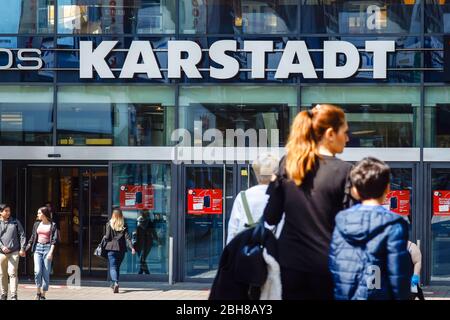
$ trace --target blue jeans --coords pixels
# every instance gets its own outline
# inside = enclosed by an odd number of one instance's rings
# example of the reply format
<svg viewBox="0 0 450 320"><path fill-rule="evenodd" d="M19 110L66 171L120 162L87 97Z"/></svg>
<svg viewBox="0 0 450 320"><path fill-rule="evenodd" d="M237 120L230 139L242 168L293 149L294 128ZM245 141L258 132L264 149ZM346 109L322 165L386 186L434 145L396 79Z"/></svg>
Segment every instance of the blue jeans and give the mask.
<svg viewBox="0 0 450 320"><path fill-rule="evenodd" d="M51 248L51 244L44 245L39 243L36 245L36 249L34 253L34 265L35 281L37 288L42 288L44 292L48 291L50 279L51 265L51 261L47 260L47 256Z"/></svg>
<svg viewBox="0 0 450 320"><path fill-rule="evenodd" d="M115 284L119 282L120 272L120 266L124 258L124 254L123 252L115 251L108 251L108 259L109 263L108 266L111 280L113 284Z"/></svg>

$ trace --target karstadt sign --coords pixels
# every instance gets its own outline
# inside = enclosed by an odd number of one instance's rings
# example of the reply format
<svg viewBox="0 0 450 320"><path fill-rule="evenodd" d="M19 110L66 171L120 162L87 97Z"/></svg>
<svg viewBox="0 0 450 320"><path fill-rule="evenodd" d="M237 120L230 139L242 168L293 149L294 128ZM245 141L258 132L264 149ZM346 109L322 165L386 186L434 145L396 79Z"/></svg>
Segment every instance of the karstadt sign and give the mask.
<svg viewBox="0 0 450 320"><path fill-rule="evenodd" d="M184 40L170 40L167 47L167 68L168 78L175 79L181 78L183 73L190 79L202 79L202 74L198 67L205 54L209 54L209 60L215 62L219 67L209 66L207 70L211 78L224 80L233 78L242 70L239 61L231 54L244 51L251 54L250 79L266 79L266 58L268 53L279 51L274 49L274 42L266 40L252 40L244 41L242 48L238 48L238 42L234 40L220 40L213 43L208 50L203 50L197 42ZM275 79L286 79L294 75L301 75L307 79L318 79L317 71L323 71L323 79L345 79L354 76L360 67L361 59L359 51L352 43L345 41L323 41L323 69L316 69L305 41L292 40L287 42L283 50L274 75ZM163 77L156 55L149 41L132 41L119 74L114 74L107 62L107 58L113 51L120 41L102 41L95 49L92 41L80 41L79 60L80 64L79 71L79 79L92 79L96 71L100 79L131 79L138 75L144 75L151 79L162 79ZM373 53L373 79L385 79L387 75L387 58L389 53L395 52L395 41L375 41L365 41L365 52ZM41 53L39 49L22 49L17 52L19 61L28 61L30 65L17 65L18 70L38 70L42 68L43 63L40 57ZM12 51L8 49L0 49L0 53L7 54L9 64L0 66L0 70L11 69L14 59Z"/></svg>

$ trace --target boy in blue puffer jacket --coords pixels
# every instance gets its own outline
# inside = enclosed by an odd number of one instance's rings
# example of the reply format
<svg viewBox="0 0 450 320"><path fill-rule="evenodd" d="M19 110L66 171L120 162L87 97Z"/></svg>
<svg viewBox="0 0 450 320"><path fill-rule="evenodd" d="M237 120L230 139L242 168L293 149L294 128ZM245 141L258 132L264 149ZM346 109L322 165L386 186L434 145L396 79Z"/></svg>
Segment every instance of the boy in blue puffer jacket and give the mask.
<svg viewBox="0 0 450 320"><path fill-rule="evenodd" d="M341 212L336 217L336 224L332 239L329 260L329 265L334 281L334 295L336 300L407 300L410 296L410 281L412 273L411 259L407 250L408 232L407 222L402 217L391 212L382 206L386 196L390 189L390 169L384 162L374 158L365 158L352 169L350 176L353 188L352 192L363 202Z"/></svg>

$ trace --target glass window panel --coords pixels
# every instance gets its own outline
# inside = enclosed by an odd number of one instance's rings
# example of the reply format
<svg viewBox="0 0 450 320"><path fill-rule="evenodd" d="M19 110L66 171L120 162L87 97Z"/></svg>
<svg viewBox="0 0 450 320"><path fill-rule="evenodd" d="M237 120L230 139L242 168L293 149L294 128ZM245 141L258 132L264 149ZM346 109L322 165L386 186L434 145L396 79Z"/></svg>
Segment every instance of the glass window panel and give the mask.
<svg viewBox="0 0 450 320"><path fill-rule="evenodd" d="M58 94L58 145L104 145L127 146L166 146L171 144L170 137L175 125L175 111L174 104L175 96L174 89L170 87L109 87L105 86L87 87L69 87L60 87Z"/></svg>
<svg viewBox="0 0 450 320"><path fill-rule="evenodd" d="M0 11L0 33L5 34L42 34L53 33L54 27L54 0L1 0L2 8Z"/></svg>
<svg viewBox="0 0 450 320"><path fill-rule="evenodd" d="M274 34L291 33L296 31L297 27L298 6L295 0L262 1L240 0L214 0L210 1L182 0L180 3L180 27L182 33L191 34L258 34Z"/></svg>
<svg viewBox="0 0 450 320"><path fill-rule="evenodd" d="M444 212L448 211L444 202L439 205L439 198L444 199L446 198L445 193L450 191L450 169L432 169L431 172L432 184L432 188L430 196L431 200L431 215L432 213L431 226L432 249L431 256L431 281L450 280L450 256L448 253L448 244L450 240L450 216L441 214L440 211Z"/></svg>
<svg viewBox="0 0 450 320"><path fill-rule="evenodd" d="M425 147L446 148L450 148L450 88L446 87L429 87L425 89L425 115L424 119L425 133Z"/></svg>
<svg viewBox="0 0 450 320"><path fill-rule="evenodd" d="M446 0L425 0L425 32L432 33L450 33L450 1Z"/></svg>
<svg viewBox="0 0 450 320"><path fill-rule="evenodd" d="M133 242L137 252L135 256L128 251L121 266L121 274L168 274L169 231L171 206L171 169L170 164L147 164L113 163L112 168L113 175L112 182L113 206L121 207Z"/></svg>
<svg viewBox="0 0 450 320"><path fill-rule="evenodd" d="M390 87L380 86L378 87L306 87L302 89L302 108L309 108L319 103L329 103L339 105L345 110L350 129L348 147L414 147L418 145L418 115L420 103L420 88L408 87Z"/></svg>
<svg viewBox="0 0 450 320"><path fill-rule="evenodd" d="M91 0L58 0L58 33L64 34L162 34L175 33L176 9L176 0L117 0L113 1Z"/></svg>
<svg viewBox="0 0 450 320"><path fill-rule="evenodd" d="M424 71L425 82L445 82L443 69L444 67L444 53L443 49L444 47L443 40L443 36L434 36L432 37L424 37L424 47L428 49L432 49L434 50L424 51L424 60L425 68L435 69L434 70Z"/></svg>
<svg viewBox="0 0 450 320"><path fill-rule="evenodd" d="M0 87L0 145L52 145L53 118L53 87L29 87L25 86L19 87Z"/></svg>
<svg viewBox="0 0 450 320"><path fill-rule="evenodd" d="M335 0L302 0L302 14L301 25L303 33L341 33L362 34L385 33L420 33L421 27L421 4L420 0L409 1L405 0L371 0L367 1L351 0L333 1Z"/></svg>
<svg viewBox="0 0 450 320"><path fill-rule="evenodd" d="M189 130L194 144L194 130L200 130L204 133L207 129L217 129L222 133L224 146L236 146L235 141L226 138L226 129L234 130L241 129L245 132L249 129L256 129L255 137L259 137L264 129L268 131L266 140L267 146L276 147L276 144L284 145L288 135L291 113L296 111L297 91L295 87L270 87L269 91L267 87L183 87L180 92L180 127ZM257 138L259 146L265 142L261 139ZM211 141L203 141L204 146L209 145ZM250 137L246 142L246 146L250 146Z"/></svg>

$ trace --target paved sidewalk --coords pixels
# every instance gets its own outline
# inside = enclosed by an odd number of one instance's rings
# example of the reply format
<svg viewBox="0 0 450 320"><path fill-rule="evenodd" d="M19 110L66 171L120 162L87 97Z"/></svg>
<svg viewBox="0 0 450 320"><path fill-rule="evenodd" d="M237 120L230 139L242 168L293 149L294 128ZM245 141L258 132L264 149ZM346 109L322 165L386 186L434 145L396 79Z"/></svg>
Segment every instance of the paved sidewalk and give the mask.
<svg viewBox="0 0 450 320"><path fill-rule="evenodd" d="M55 281L47 294L48 300L207 300L211 284L205 283L177 283L171 286L163 282L149 282L145 283L139 282L122 282L119 294L114 294L106 281L90 281L83 283L79 289L73 289L69 288L62 282ZM450 286L423 287L424 294L427 300L450 300ZM19 300L33 300L35 295L35 289L32 282L28 282L19 284Z"/></svg>
<svg viewBox="0 0 450 320"><path fill-rule="evenodd" d="M424 287L423 289L424 295L426 300L450 300L450 286L430 286L428 287Z"/></svg>
<svg viewBox="0 0 450 320"><path fill-rule="evenodd" d="M107 282L100 281L87 282L77 289L71 289L61 282L51 285L49 291L46 296L48 300L207 300L211 284L205 283L177 283L171 286L169 284L160 282L143 283L133 282L124 282L120 284L120 291L117 295L113 293ZM33 300L36 292L35 288L31 282L19 284L18 296L20 300Z"/></svg>

